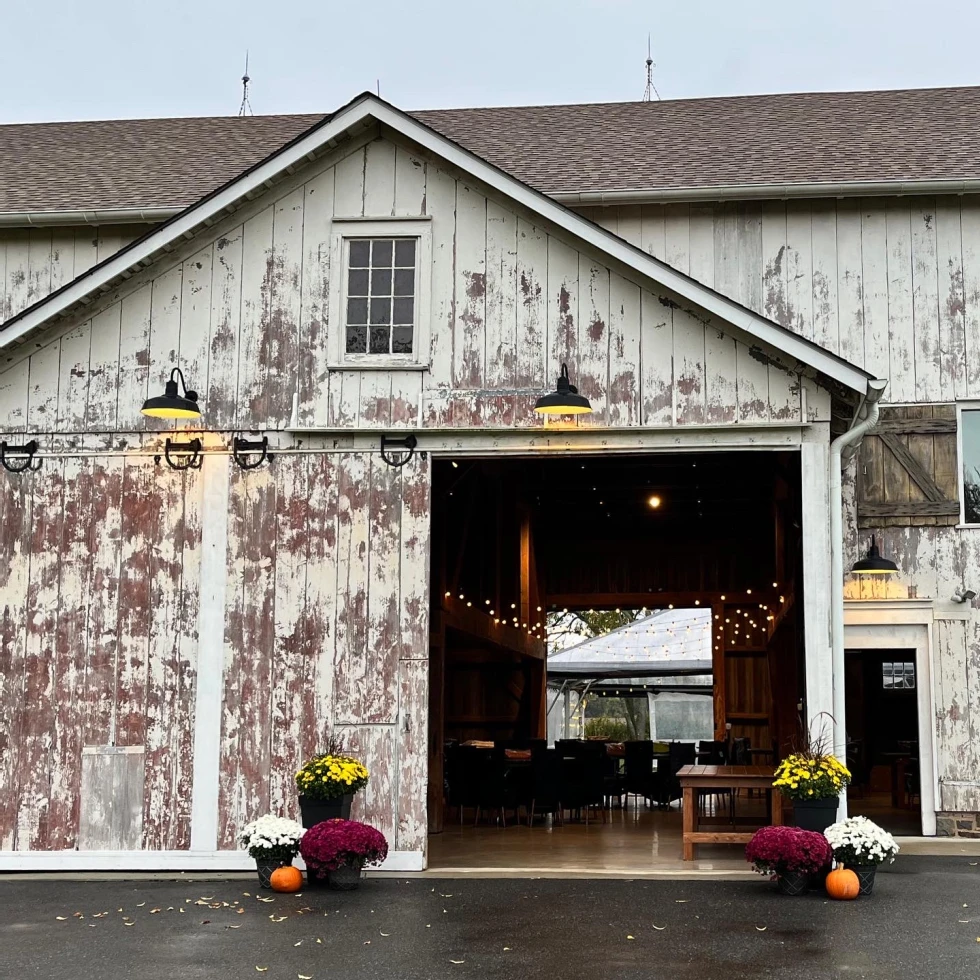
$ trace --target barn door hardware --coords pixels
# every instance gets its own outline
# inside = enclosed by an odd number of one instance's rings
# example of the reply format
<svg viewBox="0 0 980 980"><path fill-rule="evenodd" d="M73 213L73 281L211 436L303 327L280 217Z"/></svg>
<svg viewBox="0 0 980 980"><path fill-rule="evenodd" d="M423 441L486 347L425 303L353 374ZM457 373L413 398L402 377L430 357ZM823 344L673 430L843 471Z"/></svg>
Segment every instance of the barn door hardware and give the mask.
<svg viewBox="0 0 980 980"><path fill-rule="evenodd" d="M10 445L6 441L0 442L0 463L8 472L19 473L27 471L36 471L40 469L43 461L40 457L36 457L39 446L37 440L32 440L23 445Z"/></svg>
<svg viewBox="0 0 980 980"><path fill-rule="evenodd" d="M413 455L417 444L417 437L413 434L400 438L382 435L381 442L380 455L384 462L390 466L399 467L405 465ZM388 449L399 449L404 451L398 459L388 455Z"/></svg>
<svg viewBox="0 0 980 980"><path fill-rule="evenodd" d="M166 441L164 457L170 468L177 470L200 469L203 463L201 439L197 438L184 442L173 441L169 437ZM154 459L158 465L161 457L157 455Z"/></svg>
<svg viewBox="0 0 980 980"><path fill-rule="evenodd" d="M232 454L234 460L242 470L256 469L267 459L271 460L271 456L268 452L268 437L264 437L260 440L249 440L235 436L233 441ZM256 454L259 454L257 459L250 458Z"/></svg>

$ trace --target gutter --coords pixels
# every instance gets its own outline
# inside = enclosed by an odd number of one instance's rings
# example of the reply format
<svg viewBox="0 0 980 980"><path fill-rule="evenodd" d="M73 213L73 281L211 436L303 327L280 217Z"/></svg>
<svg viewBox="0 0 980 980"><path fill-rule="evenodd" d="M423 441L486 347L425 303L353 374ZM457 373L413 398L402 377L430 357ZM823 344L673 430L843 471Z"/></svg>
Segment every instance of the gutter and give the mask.
<svg viewBox="0 0 980 980"><path fill-rule="evenodd" d="M159 223L169 219L182 211L184 207L159 207L154 208L105 209L85 210L11 212L0 212L0 227L40 227L113 224L146 223Z"/></svg>
<svg viewBox="0 0 980 980"><path fill-rule="evenodd" d="M629 205L652 203L737 200L783 200L793 198L826 198L930 195L956 195L980 193L980 178L950 180L871 181L771 183L597 191L571 192L544 190L545 195L566 206Z"/></svg>
<svg viewBox="0 0 980 980"><path fill-rule="evenodd" d="M699 201L703 202L855 197L980 194L980 178L957 180L773 183L576 192L542 191L550 199L567 206L606 206ZM163 222L184 211L184 207L8 212L0 212L0 227L64 226Z"/></svg>
<svg viewBox="0 0 980 980"><path fill-rule="evenodd" d="M842 470L844 453L852 456L862 438L876 426L879 415L879 401L887 385L887 380L870 380L866 393L849 430L831 442L829 457L829 496L831 552L831 656L832 662L834 755L846 765L845 667L844 648L844 599ZM838 820L847 817L847 792L841 794L838 812Z"/></svg>

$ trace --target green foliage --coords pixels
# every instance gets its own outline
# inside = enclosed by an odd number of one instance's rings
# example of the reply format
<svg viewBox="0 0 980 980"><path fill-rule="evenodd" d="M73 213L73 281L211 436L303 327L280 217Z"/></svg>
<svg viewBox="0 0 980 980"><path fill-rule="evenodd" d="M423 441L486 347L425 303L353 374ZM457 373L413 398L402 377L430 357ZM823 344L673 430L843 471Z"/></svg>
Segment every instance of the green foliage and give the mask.
<svg viewBox="0 0 980 980"><path fill-rule="evenodd" d="M964 518L967 523L980 523L980 469L974 468L974 478L966 476L964 482Z"/></svg>
<svg viewBox="0 0 980 980"><path fill-rule="evenodd" d="M585 730L586 737L604 737L614 741L624 741L630 738L626 723L621 720L605 717L586 719Z"/></svg>

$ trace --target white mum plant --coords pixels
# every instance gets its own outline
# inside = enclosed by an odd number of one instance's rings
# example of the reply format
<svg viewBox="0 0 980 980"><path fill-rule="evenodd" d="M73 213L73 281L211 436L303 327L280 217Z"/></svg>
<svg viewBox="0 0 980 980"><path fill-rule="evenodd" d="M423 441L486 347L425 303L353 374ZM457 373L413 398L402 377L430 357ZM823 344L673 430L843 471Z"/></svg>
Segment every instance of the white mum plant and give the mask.
<svg viewBox="0 0 980 980"><path fill-rule="evenodd" d="M877 865L887 862L892 863L899 850L899 846L891 834L864 816L855 816L833 824L825 831L825 835L833 850L836 862L840 865Z"/></svg>
<svg viewBox="0 0 980 980"><path fill-rule="evenodd" d="M293 820L268 814L249 823L240 832L238 838L241 845L247 849L250 856L258 860L275 861L291 861L299 851L299 842L305 831L301 824Z"/></svg>

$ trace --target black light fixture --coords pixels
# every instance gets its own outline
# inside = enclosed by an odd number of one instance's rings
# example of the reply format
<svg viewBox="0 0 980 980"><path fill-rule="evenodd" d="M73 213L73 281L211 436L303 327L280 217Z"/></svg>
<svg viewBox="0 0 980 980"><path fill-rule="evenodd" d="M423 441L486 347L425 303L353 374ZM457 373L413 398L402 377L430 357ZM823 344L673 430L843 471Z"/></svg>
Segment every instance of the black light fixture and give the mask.
<svg viewBox="0 0 980 980"><path fill-rule="evenodd" d="M198 403L198 393L188 389L183 375L180 369L176 367L172 371L163 395L146 399L141 410L142 414L149 417L168 419L199 419L202 413ZM178 377L183 390L183 395L179 395L177 381Z"/></svg>
<svg viewBox="0 0 980 980"><path fill-rule="evenodd" d="M852 567L851 572L861 574L871 574L884 575L895 574L899 571L895 562L882 558L877 545L875 536L872 536L870 547L865 558L858 560Z"/></svg>
<svg viewBox="0 0 980 980"><path fill-rule="evenodd" d="M540 397L536 402L534 409L536 413L543 415L570 415L587 414L592 412L591 404L585 396L579 394L577 387L570 383L567 366L562 362L560 374L557 381L556 391Z"/></svg>

